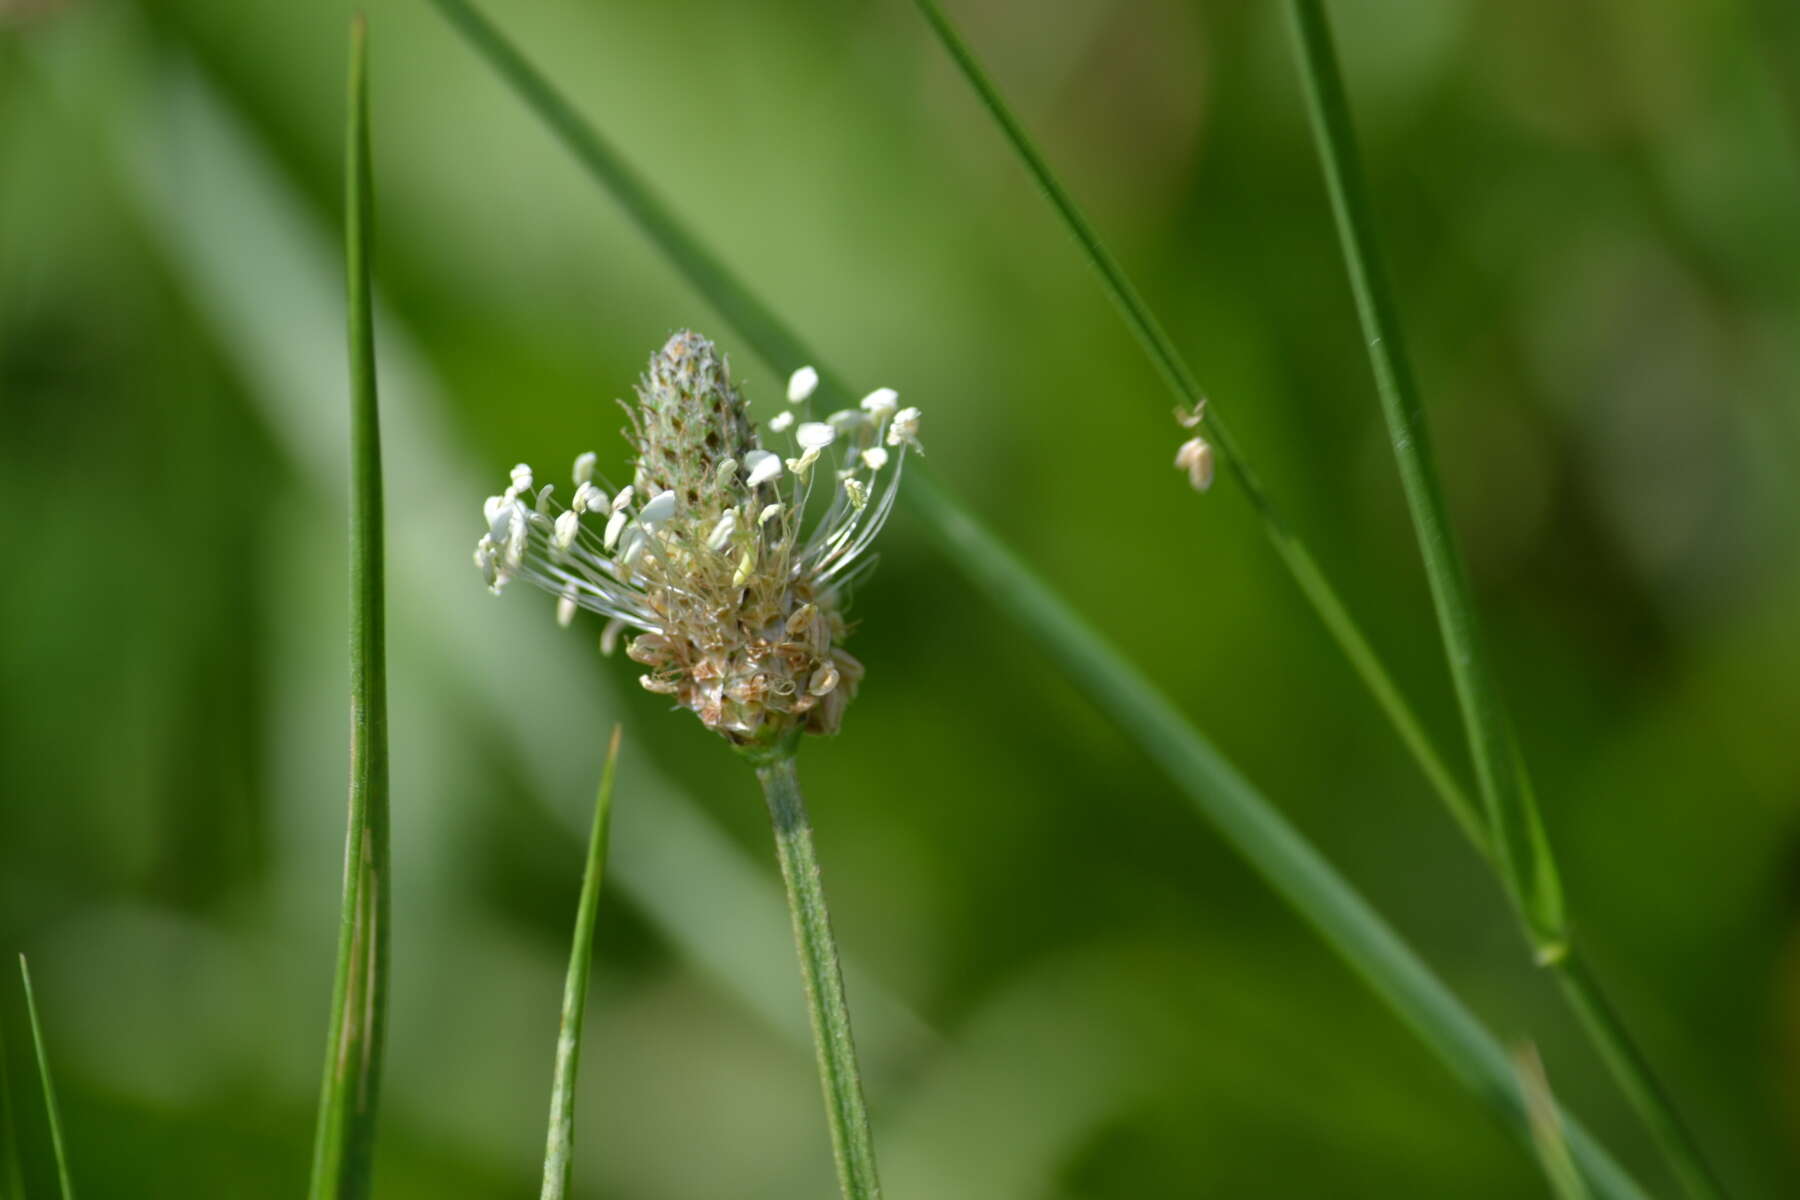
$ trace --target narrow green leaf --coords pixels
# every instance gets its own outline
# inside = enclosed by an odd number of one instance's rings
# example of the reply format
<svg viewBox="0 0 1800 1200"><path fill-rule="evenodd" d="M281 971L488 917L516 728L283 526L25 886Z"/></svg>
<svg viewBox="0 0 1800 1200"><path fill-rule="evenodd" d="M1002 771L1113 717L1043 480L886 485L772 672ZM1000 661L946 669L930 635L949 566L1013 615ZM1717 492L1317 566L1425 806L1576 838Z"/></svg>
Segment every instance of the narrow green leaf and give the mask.
<svg viewBox="0 0 1800 1200"><path fill-rule="evenodd" d="M44 1102L62 1200L73 1200L74 1193L69 1170L63 1132L32 982L26 957L21 953L19 963L30 1030L34 1045L36 1061Z"/></svg>
<svg viewBox="0 0 1800 1200"><path fill-rule="evenodd" d="M1534 1045L1526 1044L1514 1051L1515 1066L1526 1100L1533 1143L1553 1194L1560 1200L1588 1200L1591 1195L1582 1178L1570 1151L1559 1111L1540 1057Z"/></svg>
<svg viewBox="0 0 1800 1200"><path fill-rule="evenodd" d="M591 971L594 931L607 851L614 785L622 731L614 725L598 789L564 993L553 1080L541 1200L562 1200L567 1195L572 1177L575 1097L585 1008Z"/></svg>
<svg viewBox="0 0 1800 1200"><path fill-rule="evenodd" d="M770 812L780 869L785 883L806 998L814 1034L815 1048L841 1193L846 1200L879 1200L880 1192L873 1142L852 1033L848 1003L808 815L797 777L792 750L791 746L755 764Z"/></svg>
<svg viewBox="0 0 1800 1200"><path fill-rule="evenodd" d="M1307 103L1334 216L1381 403L1415 529L1486 810L1497 864L1541 963L1555 968L1586 1028L1625 1091L1660 1142L1673 1168L1693 1196L1712 1197L1724 1194L1699 1147L1571 945L1561 885L1523 759L1485 654L1470 588L1440 486L1422 406L1364 185L1348 104L1322 0L1291 0L1290 9Z"/></svg>
<svg viewBox="0 0 1800 1200"><path fill-rule="evenodd" d="M1450 770L1399 687L1301 537L1290 525L1262 484L1214 402L1209 402L1201 427L1248 498L1276 552L1315 611L1463 831L1480 850L1487 852L1486 828L1464 790ZM1191 411L1204 399L1194 373L1125 272L1059 179L935 0L916 0L917 6L1064 223L1100 279L1105 290L1177 401Z"/></svg>
<svg viewBox="0 0 1800 1200"><path fill-rule="evenodd" d="M974 518L921 472L909 476L908 499L959 566L1040 641L1045 650L1115 724L1157 761L1232 843L1477 1096L1521 1139L1529 1141L1522 1095L1504 1050L1404 942L1234 768L1142 676ZM641 181L505 38L464 0L432 0L471 45L564 140L593 178L627 205L657 244L772 368L783 373L797 363L821 362L656 200ZM1570 1143L1599 1196L1640 1198L1644 1193L1572 1119L1568 1122Z"/></svg>
<svg viewBox="0 0 1800 1200"><path fill-rule="evenodd" d="M1317 0L1293 0L1292 9L1310 115L1385 417L1424 563L1499 864L1539 954L1549 960L1561 954L1567 940L1560 887L1482 643L1462 560L1448 519L1419 396L1364 193L1348 108L1323 12Z"/></svg>
<svg viewBox="0 0 1800 1200"><path fill-rule="evenodd" d="M346 246L351 419L350 616L351 738L349 797L338 956L311 1181L312 1200L363 1200L371 1191L374 1137L385 1029L390 927L388 736L386 700L383 498L371 297L372 210L365 23L359 16L351 26L346 168Z"/></svg>

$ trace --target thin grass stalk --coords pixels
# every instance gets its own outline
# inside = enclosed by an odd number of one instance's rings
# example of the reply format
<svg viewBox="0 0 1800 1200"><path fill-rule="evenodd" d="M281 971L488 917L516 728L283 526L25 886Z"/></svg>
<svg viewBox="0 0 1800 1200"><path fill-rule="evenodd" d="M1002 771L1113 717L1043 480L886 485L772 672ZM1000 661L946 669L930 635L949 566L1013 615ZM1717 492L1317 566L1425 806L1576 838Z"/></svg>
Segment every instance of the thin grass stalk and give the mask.
<svg viewBox="0 0 1800 1200"><path fill-rule="evenodd" d="M1536 1046L1526 1043L1515 1052L1515 1065L1527 1101L1532 1139L1551 1191L1558 1200L1590 1200L1591 1195L1570 1151L1558 1108Z"/></svg>
<svg viewBox="0 0 1800 1200"><path fill-rule="evenodd" d="M388 730L386 695L383 506L371 291L372 203L365 22L358 16L351 25L346 160L346 257L351 419L350 573L350 667L351 723L349 798L337 964L310 1188L312 1200L363 1200L371 1192L375 1127L385 1031L390 930Z"/></svg>
<svg viewBox="0 0 1800 1200"><path fill-rule="evenodd" d="M1700 1148L1570 941L1561 887L1521 755L1482 644L1475 608L1440 486L1423 411L1366 194L1346 95L1321 0L1291 0L1290 8L1306 98L1335 219L1382 406L1425 567L1488 818L1497 863L1541 964L1553 967L1602 1056L1657 1139L1684 1186L1697 1198L1724 1194Z"/></svg>
<svg viewBox="0 0 1800 1200"><path fill-rule="evenodd" d="M799 786L791 748L785 748L755 765L769 808L780 867L787 893L812 1027L840 1188L845 1200L876 1200L881 1194L871 1133L852 1034L848 1004L804 799Z"/></svg>
<svg viewBox="0 0 1800 1200"><path fill-rule="evenodd" d="M571 1186L575 1097L585 1008L591 972L594 932L607 852L615 777L622 729L614 725L597 794L563 1000L553 1080L541 1200L563 1200Z"/></svg>
<svg viewBox="0 0 1800 1200"><path fill-rule="evenodd" d="M1325 939L1469 1089L1522 1141L1529 1142L1523 1098L1505 1051L1404 942L1275 810L1143 676L970 514L921 471L909 475L908 500L959 567L1009 616L1021 621L1070 678L1124 734L1156 760L1228 840ZM634 209L649 204L651 218L638 223L771 368L785 373L795 362L820 364L822 358L804 345L665 209L618 156L495 27L463 0L433 0L475 51L559 134L594 180ZM1599 1197L1643 1197L1643 1191L1572 1118L1566 1118L1571 1146Z"/></svg>
<svg viewBox="0 0 1800 1200"><path fill-rule="evenodd" d="M1488 850L1485 823L1433 742L1412 707L1301 536L1291 526L1263 485L1214 402L1208 404L1203 426L1229 473L1239 484L1283 564L1432 787L1473 844L1485 854ZM917 7L1060 217L1172 395L1188 410L1196 410L1205 398L1194 373L1131 280L1012 111L971 50L935 0L916 0Z"/></svg>
<svg viewBox="0 0 1800 1200"><path fill-rule="evenodd" d="M20 954L19 964L30 1032L33 1040L36 1061L59 1184L59 1193L63 1200L73 1200L74 1194L59 1109L56 1097L33 986L26 957ZM19 1194L23 1196L22 1186Z"/></svg>

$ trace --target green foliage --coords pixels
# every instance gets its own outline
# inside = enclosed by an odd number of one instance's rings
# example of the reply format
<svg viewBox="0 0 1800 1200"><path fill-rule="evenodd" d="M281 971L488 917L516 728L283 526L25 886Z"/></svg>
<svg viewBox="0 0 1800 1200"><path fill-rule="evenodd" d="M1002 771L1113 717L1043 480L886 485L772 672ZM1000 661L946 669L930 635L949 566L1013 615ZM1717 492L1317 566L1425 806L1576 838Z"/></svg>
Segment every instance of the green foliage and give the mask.
<svg viewBox="0 0 1800 1200"><path fill-rule="evenodd" d="M614 726L597 792L563 999L552 1087L541 1200L560 1200L568 1194L572 1178L575 1104L583 1027L593 955L593 944L610 830L613 795L622 729Z"/></svg>
<svg viewBox="0 0 1800 1200"><path fill-rule="evenodd" d="M350 632L351 732L349 800L338 955L312 1171L312 1200L362 1200L372 1192L375 1134L387 1018L391 903L383 504L371 285L373 228L365 23L359 18L352 24L346 145L346 256L351 409Z"/></svg>

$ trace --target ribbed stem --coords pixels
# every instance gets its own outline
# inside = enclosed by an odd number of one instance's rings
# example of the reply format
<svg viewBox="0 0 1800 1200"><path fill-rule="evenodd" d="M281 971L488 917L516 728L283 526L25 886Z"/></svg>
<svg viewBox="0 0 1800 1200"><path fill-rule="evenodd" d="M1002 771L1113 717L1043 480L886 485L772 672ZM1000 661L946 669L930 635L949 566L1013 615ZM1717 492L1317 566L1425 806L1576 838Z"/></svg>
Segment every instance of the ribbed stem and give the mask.
<svg viewBox="0 0 1800 1200"><path fill-rule="evenodd" d="M351 419L350 573L350 778L338 950L326 1063L323 1075L310 1190L313 1200L362 1200L371 1193L375 1125L385 1032L390 929L388 730L386 695L383 504L371 289L372 206L365 25L360 16L352 22L346 152L346 260Z"/></svg>
<svg viewBox="0 0 1800 1200"><path fill-rule="evenodd" d="M880 1196L873 1146L853 1040L849 1010L808 817L790 752L757 763L756 770L769 807L780 866L785 883L816 1046L819 1067L841 1191L846 1200L872 1200Z"/></svg>

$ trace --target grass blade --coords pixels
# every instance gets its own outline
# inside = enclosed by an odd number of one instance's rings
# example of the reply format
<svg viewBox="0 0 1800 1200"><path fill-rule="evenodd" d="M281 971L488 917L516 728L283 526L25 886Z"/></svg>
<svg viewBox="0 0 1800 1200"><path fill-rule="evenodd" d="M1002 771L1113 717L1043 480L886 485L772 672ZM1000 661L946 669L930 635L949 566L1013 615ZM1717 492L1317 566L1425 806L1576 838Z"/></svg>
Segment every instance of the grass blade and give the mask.
<svg viewBox="0 0 1800 1200"><path fill-rule="evenodd" d="M36 1060L62 1200L73 1200L74 1193L69 1170L63 1132L33 987L26 958L21 953L19 963L30 1031L33 1041Z"/></svg>
<svg viewBox="0 0 1800 1200"><path fill-rule="evenodd" d="M1566 951L1567 933L1560 886L1509 725L1485 655L1463 564L1449 523L1416 384L1404 348L1396 307L1378 254L1371 215L1363 191L1348 109L1319 0L1295 0L1292 6L1309 109L1383 409L1421 551L1498 861L1541 959L1552 961Z"/></svg>
<svg viewBox="0 0 1800 1200"><path fill-rule="evenodd" d="M370 285L372 219L365 21L358 16L351 26L346 181L346 250L351 399L350 604L351 741L348 816L337 966L310 1190L313 1200L362 1200L371 1193L374 1133L385 1028L390 926L388 734L386 694L383 517L380 444Z"/></svg>
<svg viewBox="0 0 1800 1200"><path fill-rule="evenodd" d="M1465 791L1443 759L1405 697L1301 537L1289 525L1264 487L1214 404L1209 404L1203 426L1231 475L1237 480L1260 520L1265 533L1301 591L1398 734L1426 778L1471 841L1486 853L1486 827ZM1193 372L1124 271L1052 169L935 0L916 0L918 8L1036 181L1101 280L1104 288L1176 400L1191 411L1204 397Z"/></svg>
<svg viewBox="0 0 1800 1200"><path fill-rule="evenodd" d="M1540 1057L1534 1045L1526 1044L1515 1051L1515 1065L1527 1102L1532 1139L1551 1190L1558 1200L1589 1200L1590 1195L1570 1152L1558 1108Z"/></svg>
<svg viewBox="0 0 1800 1200"><path fill-rule="evenodd" d="M815 1041L816 1052L841 1192L846 1200L878 1200L881 1194L872 1139L852 1034L848 1004L806 808L790 747L755 766L770 812L781 872L785 883Z"/></svg>
<svg viewBox="0 0 1800 1200"><path fill-rule="evenodd" d="M616 768L621 740L621 727L614 725L598 790L565 987L554 1072L541 1200L562 1200L567 1195L572 1177L573 1123L583 1021L591 969L595 925L607 851Z"/></svg>
<svg viewBox="0 0 1800 1200"><path fill-rule="evenodd" d="M1142 675L921 470L909 476L907 498L951 556L1008 614L1022 621L1055 661L1120 729L1155 759L1232 843L1477 1096L1489 1104L1509 1129L1528 1141L1523 1097L1505 1051L1407 946L1279 813L1218 753ZM590 175L635 214L649 205L639 224L776 372L823 359L804 345L660 204L641 181L498 30L464 0L432 0L477 52L562 137ZM1599 1196L1640 1198L1644 1193L1573 1120L1568 1121L1570 1143Z"/></svg>
<svg viewBox="0 0 1800 1200"><path fill-rule="evenodd" d="M1482 644L1475 608L1438 479L1422 407L1366 195L1346 95L1321 0L1292 0L1290 7L1309 113L1382 407L1410 509L1486 810L1497 864L1541 962L1555 968L1590 1037L1655 1136L1688 1191L1699 1198L1724 1194L1700 1149L1570 942L1561 888L1527 773Z"/></svg>

